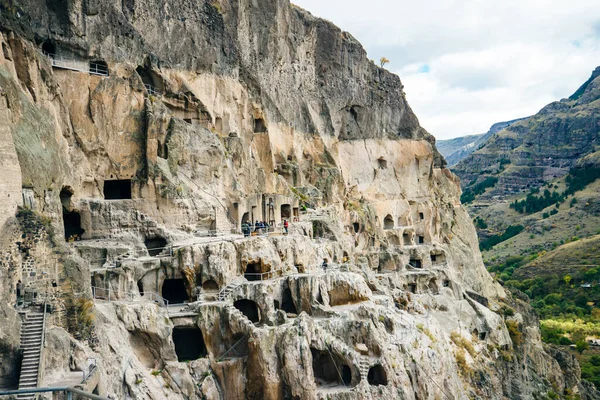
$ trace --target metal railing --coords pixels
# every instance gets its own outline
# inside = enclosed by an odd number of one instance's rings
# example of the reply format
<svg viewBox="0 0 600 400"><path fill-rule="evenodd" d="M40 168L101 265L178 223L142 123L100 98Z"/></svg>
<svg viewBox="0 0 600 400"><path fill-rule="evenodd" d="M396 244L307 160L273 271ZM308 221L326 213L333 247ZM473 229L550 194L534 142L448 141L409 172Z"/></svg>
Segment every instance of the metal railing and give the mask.
<svg viewBox="0 0 600 400"><path fill-rule="evenodd" d="M234 228L233 228L229 230L198 230L194 231L194 235L198 237L219 237L231 235L237 235L241 234L241 232Z"/></svg>
<svg viewBox="0 0 600 400"><path fill-rule="evenodd" d="M46 321L47 309L47 300L44 300L43 307L43 315L42 330L40 346L40 352L38 360L38 370L36 386L40 384L42 376L43 354L44 356L45 338Z"/></svg>
<svg viewBox="0 0 600 400"><path fill-rule="evenodd" d="M97 367L96 360L95 358L88 358L88 362L87 373L85 369L82 371L83 375L82 383L84 383L92 376L95 371Z"/></svg>
<svg viewBox="0 0 600 400"><path fill-rule="evenodd" d="M159 96L163 94L154 86L150 84L144 84L144 87L149 95L155 96Z"/></svg>
<svg viewBox="0 0 600 400"><path fill-rule="evenodd" d="M224 353L217 359L217 362L219 362L223 360L227 354L228 354L239 344L243 341L243 340L248 338L249 334L247 334L245 335L235 343Z"/></svg>
<svg viewBox="0 0 600 400"><path fill-rule="evenodd" d="M109 72L107 67L105 64L97 62L89 62L85 60L77 60L72 57L58 56L55 54L44 52L44 55L49 58L53 67L70 70L89 73L95 75L104 76L108 76Z"/></svg>
<svg viewBox="0 0 600 400"><path fill-rule="evenodd" d="M269 280L282 275L283 271L283 270L280 266L280 268L273 270L261 273L244 273L244 277L249 281L258 281Z"/></svg>
<svg viewBox="0 0 600 400"><path fill-rule="evenodd" d="M121 294L115 292L113 289L107 288L92 287L92 296L94 300L117 301L127 301L131 302L139 300L149 300L155 302L160 306L168 308L170 302L161 296L154 292L150 292L144 291L143 293L135 292L125 292Z"/></svg>
<svg viewBox="0 0 600 400"><path fill-rule="evenodd" d="M94 400L111 400L101 396L86 392L82 390L71 387L45 387L43 388L24 389L18 390L0 391L0 396L6 396L27 394L48 393L58 393L62 392L62 393L66 394L66 400L73 400L73 394L84 397L84 398Z"/></svg>

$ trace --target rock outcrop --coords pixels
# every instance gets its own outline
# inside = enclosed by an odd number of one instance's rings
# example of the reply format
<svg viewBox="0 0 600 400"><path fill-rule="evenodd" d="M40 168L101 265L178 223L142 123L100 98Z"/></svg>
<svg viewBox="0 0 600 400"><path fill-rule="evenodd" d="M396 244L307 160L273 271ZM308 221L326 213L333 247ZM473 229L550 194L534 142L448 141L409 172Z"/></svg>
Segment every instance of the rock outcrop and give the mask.
<svg viewBox="0 0 600 400"><path fill-rule="evenodd" d="M71 377L74 371L89 371L82 387L112 398L152 399L473 398L529 398L558 391L593 396L574 371L560 370L574 360L555 359L542 347L537 322L528 305L513 299L489 276L482 262L473 225L459 200L460 186L406 102L400 78L370 63L362 46L347 33L285 1L234 1L142 0L113 3L70 0L61 3L7 0L2 4L0 70L1 99L0 266L0 370L10 386L19 368L19 316L28 310L15 306L15 282L23 280L27 305L50 304L42 378L45 385ZM270 228L254 224L266 220Z"/></svg>

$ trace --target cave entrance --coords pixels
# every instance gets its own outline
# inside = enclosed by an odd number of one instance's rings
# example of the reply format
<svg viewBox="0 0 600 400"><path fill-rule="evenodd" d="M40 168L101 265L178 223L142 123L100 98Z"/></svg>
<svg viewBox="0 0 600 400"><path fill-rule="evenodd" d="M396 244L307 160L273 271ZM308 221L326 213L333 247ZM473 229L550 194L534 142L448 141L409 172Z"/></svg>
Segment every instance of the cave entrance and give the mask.
<svg viewBox="0 0 600 400"><path fill-rule="evenodd" d="M163 298L169 302L169 304L182 304L189 301L187 290L183 279L167 279L163 282L161 294Z"/></svg>
<svg viewBox="0 0 600 400"><path fill-rule="evenodd" d="M250 214L251 213L247 212L243 214L241 222L242 224L245 223L251 223L250 216Z"/></svg>
<svg viewBox="0 0 600 400"><path fill-rule="evenodd" d="M85 231L81 226L81 217L79 213L73 210L73 206L71 200L74 193L73 189L70 187L63 187L59 195L62 206L63 219L63 223L66 241L71 241L81 239L81 237Z"/></svg>
<svg viewBox="0 0 600 400"><path fill-rule="evenodd" d="M410 265L414 268L418 268L418 269L422 268L422 261L423 260L414 258L416 259L411 258L409 264Z"/></svg>
<svg viewBox="0 0 600 400"><path fill-rule="evenodd" d="M404 233L403 236L403 242L405 246L410 246L412 243L412 234L408 233Z"/></svg>
<svg viewBox="0 0 600 400"><path fill-rule="evenodd" d="M287 313L290 314L297 314L297 310L294 303L291 291L288 287L283 292L282 294L281 309Z"/></svg>
<svg viewBox="0 0 600 400"><path fill-rule="evenodd" d="M104 196L105 200L117 200L132 199L131 180L127 179L125 180L104 180Z"/></svg>
<svg viewBox="0 0 600 400"><path fill-rule="evenodd" d="M413 283L414 284L409 284L408 287L408 291L411 293L416 294L417 289L417 285Z"/></svg>
<svg viewBox="0 0 600 400"><path fill-rule="evenodd" d="M355 233L359 233L360 229L360 224L358 222L354 222L356 223L353 223L353 228Z"/></svg>
<svg viewBox="0 0 600 400"><path fill-rule="evenodd" d="M263 133L267 132L267 128L264 119L260 118L255 118L254 121L254 133Z"/></svg>
<svg viewBox="0 0 600 400"><path fill-rule="evenodd" d="M418 236L418 243L420 244L424 244L425 242L425 237L423 236Z"/></svg>
<svg viewBox="0 0 600 400"><path fill-rule="evenodd" d="M387 169L388 167L388 163L386 159L383 156L378 159L378 165L379 169Z"/></svg>
<svg viewBox="0 0 600 400"><path fill-rule="evenodd" d="M249 281L261 281L262 279L262 274L260 262L255 262L257 263L248 263L246 267L246 272L245 270L244 277Z"/></svg>
<svg viewBox="0 0 600 400"><path fill-rule="evenodd" d="M423 212L419 212L419 218L420 220L424 220L425 216L424 218L424 214Z"/></svg>
<svg viewBox="0 0 600 400"><path fill-rule="evenodd" d="M150 256L155 257L162 253L166 249L167 243L166 239L159 237L153 238L146 238L144 243Z"/></svg>
<svg viewBox="0 0 600 400"><path fill-rule="evenodd" d="M292 216L292 209L290 205L288 204L285 204L281 205L281 218L290 220Z"/></svg>
<svg viewBox="0 0 600 400"><path fill-rule="evenodd" d="M334 386L340 385L351 386L352 376L351 369L339 360L335 360L330 353L311 348L312 362L314 376L317 386Z"/></svg>
<svg viewBox="0 0 600 400"><path fill-rule="evenodd" d="M42 45L42 51L46 56L55 57L57 52L57 48L55 44L47 39Z"/></svg>
<svg viewBox="0 0 600 400"><path fill-rule="evenodd" d="M208 354L207 350L201 330L199 328L187 327L174 327L173 332L173 340L179 363L180 362L190 361L206 357Z"/></svg>
<svg viewBox="0 0 600 400"><path fill-rule="evenodd" d="M63 207L63 219L65 235L65 240L69 242L69 241L80 240L82 235L84 234L85 230L81 228L81 217L79 213L74 211L70 212L66 211Z"/></svg>
<svg viewBox="0 0 600 400"><path fill-rule="evenodd" d="M430 256L431 258L432 263L437 265L442 264L443 264L446 262L446 258L445 253L441 252L431 252Z"/></svg>
<svg viewBox="0 0 600 400"><path fill-rule="evenodd" d="M367 378L369 384L374 386L383 385L387 385L387 374L385 370L381 365L377 364L369 369Z"/></svg>
<svg viewBox="0 0 600 400"><path fill-rule="evenodd" d="M428 288L432 293L437 294L439 291L439 289L437 281L435 278L433 278L429 281L428 286Z"/></svg>
<svg viewBox="0 0 600 400"><path fill-rule="evenodd" d="M391 215L388 214L385 218L384 221L384 229L386 230L390 230L394 228L394 221Z"/></svg>
<svg viewBox="0 0 600 400"><path fill-rule="evenodd" d="M143 283L141 279L137 281L137 285L140 296L143 296L144 294L144 292Z"/></svg>
<svg viewBox="0 0 600 400"><path fill-rule="evenodd" d="M256 324L260 322L260 316L259 309L257 305L254 301L246 299L241 299L234 302L234 307L244 314L250 321Z"/></svg>
<svg viewBox="0 0 600 400"><path fill-rule="evenodd" d="M213 280L207 280L202 284L202 288L204 292L218 292L219 290L219 286L217 282Z"/></svg>

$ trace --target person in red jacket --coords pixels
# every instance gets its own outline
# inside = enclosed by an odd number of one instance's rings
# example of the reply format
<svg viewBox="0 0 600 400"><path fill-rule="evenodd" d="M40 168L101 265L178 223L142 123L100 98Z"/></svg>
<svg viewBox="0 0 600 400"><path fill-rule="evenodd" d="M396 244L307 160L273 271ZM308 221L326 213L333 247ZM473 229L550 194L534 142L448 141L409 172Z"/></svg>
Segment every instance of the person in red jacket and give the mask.
<svg viewBox="0 0 600 400"><path fill-rule="evenodd" d="M289 224L287 220L284 220L283 227L284 225L285 234L288 234L288 230Z"/></svg>

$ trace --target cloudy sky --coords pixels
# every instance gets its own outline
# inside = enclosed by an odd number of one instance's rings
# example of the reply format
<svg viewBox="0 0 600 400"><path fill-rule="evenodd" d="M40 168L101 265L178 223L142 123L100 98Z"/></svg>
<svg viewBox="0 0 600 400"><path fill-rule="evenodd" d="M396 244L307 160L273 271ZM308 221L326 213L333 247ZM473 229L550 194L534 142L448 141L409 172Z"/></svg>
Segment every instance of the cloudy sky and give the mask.
<svg viewBox="0 0 600 400"><path fill-rule="evenodd" d="M550 102L570 96L588 78L595 67L600 65L600 4L598 0L381 0L292 0L316 16L328 19L357 38L366 48L369 58L378 60L383 55L391 61L387 68L401 76L409 102L425 128L440 139L486 132L493 123L531 115Z"/></svg>

